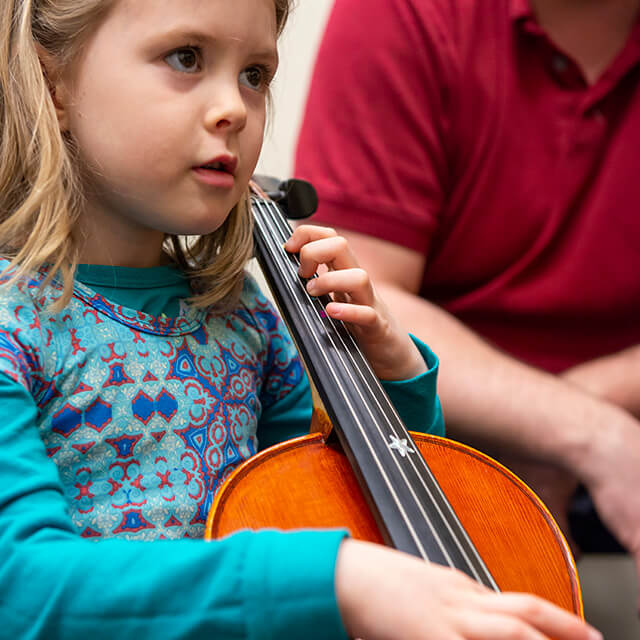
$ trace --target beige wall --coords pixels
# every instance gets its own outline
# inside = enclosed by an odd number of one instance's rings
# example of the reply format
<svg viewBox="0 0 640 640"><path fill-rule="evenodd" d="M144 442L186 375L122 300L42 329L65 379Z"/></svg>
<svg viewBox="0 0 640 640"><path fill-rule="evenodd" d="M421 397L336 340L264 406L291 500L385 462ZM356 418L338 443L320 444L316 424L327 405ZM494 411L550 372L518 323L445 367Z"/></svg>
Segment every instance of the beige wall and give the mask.
<svg viewBox="0 0 640 640"><path fill-rule="evenodd" d="M294 148L317 46L334 0L297 0L296 6L280 42L280 65L273 87L273 116L258 167L258 172L286 179L291 176Z"/></svg>

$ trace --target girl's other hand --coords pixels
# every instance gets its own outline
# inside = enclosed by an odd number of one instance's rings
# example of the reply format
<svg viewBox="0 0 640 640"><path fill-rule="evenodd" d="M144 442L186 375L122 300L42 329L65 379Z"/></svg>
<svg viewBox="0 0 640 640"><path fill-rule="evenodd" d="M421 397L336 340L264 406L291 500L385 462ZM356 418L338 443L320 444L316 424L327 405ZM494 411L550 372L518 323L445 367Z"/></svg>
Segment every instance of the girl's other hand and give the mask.
<svg viewBox="0 0 640 640"><path fill-rule="evenodd" d="M336 597L345 628L350 637L371 640L534 640L602 640L602 635L592 627L570 613L538 597L519 593L496 593L478 584L459 571L428 563L403 553L374 544L345 539L339 550L335 578Z"/></svg>
<svg viewBox="0 0 640 640"><path fill-rule="evenodd" d="M407 332L401 329L378 296L367 272L360 267L345 238L339 235L331 228L307 225L297 227L284 246L290 253L300 253L300 276L308 279L307 290L310 295L317 296L331 294L333 301L326 306L326 312L329 317L346 322L378 377L383 380L404 380L426 372L426 364Z"/></svg>

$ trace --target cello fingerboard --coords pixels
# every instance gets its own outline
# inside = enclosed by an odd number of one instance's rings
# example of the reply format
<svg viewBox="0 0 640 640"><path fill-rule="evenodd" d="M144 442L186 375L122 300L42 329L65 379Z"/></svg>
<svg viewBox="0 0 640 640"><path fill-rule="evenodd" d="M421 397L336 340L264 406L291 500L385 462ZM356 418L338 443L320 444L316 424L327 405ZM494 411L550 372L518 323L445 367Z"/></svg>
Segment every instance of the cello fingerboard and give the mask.
<svg viewBox="0 0 640 640"><path fill-rule="evenodd" d="M389 545L429 561L456 568L488 587L497 590L497 584L482 560L374 373L345 325L328 317L323 310L330 297L310 297L298 273L299 263L297 256L287 253L282 247L291 234L291 228L276 204L266 199L252 195L251 204L255 222L254 235L257 256L284 318L313 379L342 446L352 466L383 536Z"/></svg>

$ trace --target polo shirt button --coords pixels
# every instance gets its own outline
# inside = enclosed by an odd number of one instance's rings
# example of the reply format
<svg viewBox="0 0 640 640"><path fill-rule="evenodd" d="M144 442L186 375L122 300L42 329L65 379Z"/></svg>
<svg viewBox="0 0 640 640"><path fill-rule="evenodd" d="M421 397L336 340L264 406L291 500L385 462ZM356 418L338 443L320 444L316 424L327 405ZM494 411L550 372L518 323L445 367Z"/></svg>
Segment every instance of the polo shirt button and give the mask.
<svg viewBox="0 0 640 640"><path fill-rule="evenodd" d="M555 54L552 59L552 67L554 71L558 74L562 74L566 72L568 68L568 62L567 58L563 55L559 54Z"/></svg>

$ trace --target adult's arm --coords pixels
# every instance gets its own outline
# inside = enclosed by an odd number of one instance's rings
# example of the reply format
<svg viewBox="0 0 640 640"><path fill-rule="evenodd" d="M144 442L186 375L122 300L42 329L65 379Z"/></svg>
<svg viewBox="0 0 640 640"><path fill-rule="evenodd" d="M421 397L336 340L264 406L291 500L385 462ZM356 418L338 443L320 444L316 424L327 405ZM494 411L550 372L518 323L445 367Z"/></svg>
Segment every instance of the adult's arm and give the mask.
<svg viewBox="0 0 640 640"><path fill-rule="evenodd" d="M562 378L595 395L628 411L636 417L640 419L640 345L635 345L619 352L611 354L574 366L561 374Z"/></svg>
<svg viewBox="0 0 640 640"><path fill-rule="evenodd" d="M383 299L394 311L397 318L420 339L429 343L440 358L439 390L449 434L495 453L496 448L532 461L547 463L576 475L588 488L605 523L634 556L640 574L640 493L629 488L640 486L640 423L627 411L582 389L573 383L523 364L489 344L447 312L417 295L425 258L420 254L382 240L344 229L338 229L348 240L363 267L368 270Z"/></svg>

